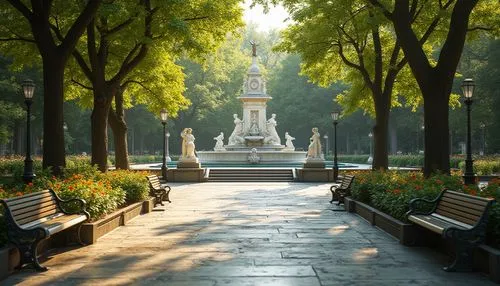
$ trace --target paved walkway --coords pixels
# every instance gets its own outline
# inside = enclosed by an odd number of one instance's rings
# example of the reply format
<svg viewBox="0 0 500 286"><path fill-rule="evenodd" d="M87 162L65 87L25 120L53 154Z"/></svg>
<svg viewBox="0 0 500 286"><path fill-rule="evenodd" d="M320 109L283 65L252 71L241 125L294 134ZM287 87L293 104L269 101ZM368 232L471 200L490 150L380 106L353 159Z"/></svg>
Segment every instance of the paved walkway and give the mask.
<svg viewBox="0 0 500 286"><path fill-rule="evenodd" d="M446 273L440 269L446 262L446 257L426 248L410 248L399 245L397 241L355 215L347 213L328 203L329 197L328 185L321 184L273 183L206 183L202 184L175 184L171 193L172 203L162 209L140 217L100 239L97 244L81 248L60 250L43 263L51 269L44 273L35 273L30 270L24 270L0 282L4 285L114 285L118 284L203 286L224 285L238 286L243 285L421 285L494 285L479 273Z"/></svg>

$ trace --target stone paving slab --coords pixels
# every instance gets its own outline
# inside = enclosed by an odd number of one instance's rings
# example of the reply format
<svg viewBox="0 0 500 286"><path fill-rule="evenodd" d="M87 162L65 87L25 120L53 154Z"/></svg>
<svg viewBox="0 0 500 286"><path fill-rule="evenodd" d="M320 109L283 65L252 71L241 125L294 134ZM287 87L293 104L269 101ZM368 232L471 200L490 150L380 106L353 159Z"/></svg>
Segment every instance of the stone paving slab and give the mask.
<svg viewBox="0 0 500 286"><path fill-rule="evenodd" d="M302 285L309 286L332 285L495 285L480 273L446 273L440 269L448 260L447 256L427 248L410 248L400 245L397 240L355 215L344 211L342 207L329 204L330 193L328 184L299 183L204 183L200 184L172 184L171 203L157 208L151 213L139 217L98 240L97 244L84 247L69 247L54 250L41 262L50 268L49 272L39 273L26 269L12 275L0 283L4 285L143 285L205 286Z"/></svg>

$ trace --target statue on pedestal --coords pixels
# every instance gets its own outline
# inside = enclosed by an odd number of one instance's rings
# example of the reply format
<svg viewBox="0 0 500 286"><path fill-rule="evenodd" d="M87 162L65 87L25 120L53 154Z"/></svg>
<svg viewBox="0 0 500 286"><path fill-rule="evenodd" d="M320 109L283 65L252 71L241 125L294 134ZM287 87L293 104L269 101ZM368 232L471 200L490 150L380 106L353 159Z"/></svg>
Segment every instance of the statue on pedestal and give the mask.
<svg viewBox="0 0 500 286"><path fill-rule="evenodd" d="M226 149L223 147L224 143L223 145L224 136L223 132L220 132L220 135L217 135L219 136L212 138L217 141L216 142L214 149L216 151L222 151Z"/></svg>
<svg viewBox="0 0 500 286"><path fill-rule="evenodd" d="M196 160L197 158L195 154L195 143L194 145L195 138L193 134L192 133L192 129L190 128L185 128L181 133L181 137L183 138L182 145L182 155L180 159L181 161L184 160Z"/></svg>
<svg viewBox="0 0 500 286"><path fill-rule="evenodd" d="M251 152L248 156L248 162L252 164L258 164L260 162L260 158L257 154L257 149L252 147Z"/></svg>
<svg viewBox="0 0 500 286"><path fill-rule="evenodd" d="M291 136L290 136L288 132L285 132L285 136L284 136L286 141L285 146L286 146L285 149L288 150L294 151L295 149L294 145L293 144L292 140L295 140L295 138Z"/></svg>
<svg viewBox="0 0 500 286"><path fill-rule="evenodd" d="M265 138L264 139L264 144L269 144L278 145L282 144L279 136L276 130L277 121L275 120L276 114L272 114L272 117L268 120L266 125L267 129L267 133Z"/></svg>
<svg viewBox="0 0 500 286"><path fill-rule="evenodd" d="M256 136L260 134L260 131L258 125L256 116L254 115L251 120L251 126L249 130L249 134L253 136Z"/></svg>
<svg viewBox="0 0 500 286"><path fill-rule="evenodd" d="M310 143L308 149L307 155L307 159L322 159L321 146L321 139L320 134L317 127L313 127L315 128L312 128L313 135L310 139Z"/></svg>
<svg viewBox="0 0 500 286"><path fill-rule="evenodd" d="M237 114L233 114L234 121L235 127L228 141L228 145L234 145L241 144L245 143L245 139L243 137L244 133L243 126L244 121L239 119Z"/></svg>

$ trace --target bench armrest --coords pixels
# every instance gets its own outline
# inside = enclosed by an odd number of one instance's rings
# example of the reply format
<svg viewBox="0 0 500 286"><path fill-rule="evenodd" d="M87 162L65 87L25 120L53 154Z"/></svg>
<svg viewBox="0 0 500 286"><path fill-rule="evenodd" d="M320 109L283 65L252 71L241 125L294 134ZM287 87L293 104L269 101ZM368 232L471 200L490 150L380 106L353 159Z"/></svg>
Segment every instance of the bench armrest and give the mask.
<svg viewBox="0 0 500 286"><path fill-rule="evenodd" d="M335 183L330 187L330 191L332 191L332 192L339 188L341 185L340 183Z"/></svg>
<svg viewBox="0 0 500 286"><path fill-rule="evenodd" d="M405 214L405 218L408 218L409 215L429 215L434 212L434 210L436 203L440 197L439 195L438 198L434 199L435 200L430 200L422 198L417 198L410 200L409 205L409 211ZM431 211L425 212L418 210L417 203L419 203L422 202L425 204L433 204L434 206Z"/></svg>
<svg viewBox="0 0 500 286"><path fill-rule="evenodd" d="M88 218L86 219L90 219L90 214L87 212L86 207L86 201L80 198L74 198L66 200L61 199L53 190L49 190L54 194L58 202L58 204L64 214L83 214ZM72 203L73 202L78 202L79 206L79 210L78 210L74 212L69 212L62 206L68 203Z"/></svg>

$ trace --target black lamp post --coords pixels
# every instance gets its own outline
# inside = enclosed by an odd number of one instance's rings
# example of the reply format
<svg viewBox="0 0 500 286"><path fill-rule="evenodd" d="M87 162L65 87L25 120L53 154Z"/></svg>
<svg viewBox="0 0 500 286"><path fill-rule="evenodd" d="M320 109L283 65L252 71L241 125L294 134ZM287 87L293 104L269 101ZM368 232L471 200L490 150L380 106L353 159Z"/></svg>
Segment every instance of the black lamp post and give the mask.
<svg viewBox="0 0 500 286"><path fill-rule="evenodd" d="M372 144L373 133L371 131L368 135L369 139L369 147L370 151L369 149L370 154L368 159L367 162L367 163L371 164L373 163L373 159Z"/></svg>
<svg viewBox="0 0 500 286"><path fill-rule="evenodd" d="M22 84L25 101L27 108L27 124L26 139L27 137L26 144L26 157L24 161L24 168L23 179L26 184L31 183L36 175L34 174L33 169L33 161L31 157L31 133L30 128L31 108L32 100L34 93L35 86L32 80L26 79Z"/></svg>
<svg viewBox="0 0 500 286"><path fill-rule="evenodd" d="M485 155L486 148L485 141L485 129L486 125L482 122L480 123L481 135L481 149L480 154L481 156Z"/></svg>
<svg viewBox="0 0 500 286"><path fill-rule="evenodd" d="M166 147L166 125L168 117L168 114L166 110L164 109L162 109L160 113L161 121L161 122L163 126L163 149L162 164L161 171L163 179L164 180L168 179L167 178L167 170L168 170L166 162L166 153L165 155Z"/></svg>
<svg viewBox="0 0 500 286"><path fill-rule="evenodd" d="M475 175L473 171L473 163L471 151L471 120L470 116L472 101L473 103L472 97L475 85L473 79L465 79L461 86L465 99L464 101L467 106L467 140L466 151L467 155L465 162L465 172L463 176L464 182L467 185L475 184Z"/></svg>
<svg viewBox="0 0 500 286"><path fill-rule="evenodd" d="M333 121L334 129L334 150L333 169L333 176L334 181L337 181L338 179L338 169L339 171L337 156L337 126L340 113L339 111L334 111L330 113Z"/></svg>

